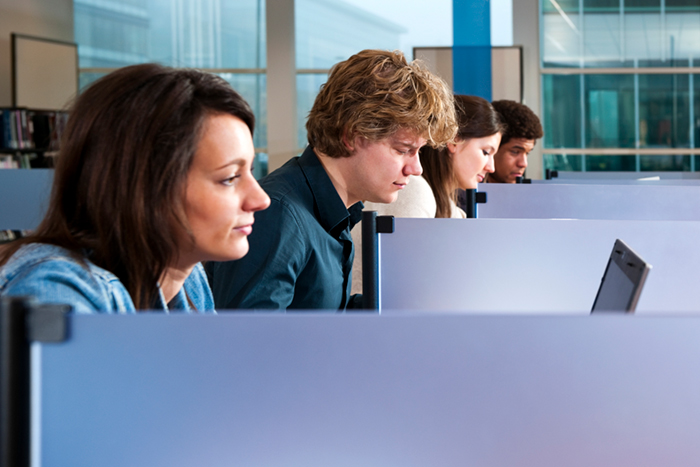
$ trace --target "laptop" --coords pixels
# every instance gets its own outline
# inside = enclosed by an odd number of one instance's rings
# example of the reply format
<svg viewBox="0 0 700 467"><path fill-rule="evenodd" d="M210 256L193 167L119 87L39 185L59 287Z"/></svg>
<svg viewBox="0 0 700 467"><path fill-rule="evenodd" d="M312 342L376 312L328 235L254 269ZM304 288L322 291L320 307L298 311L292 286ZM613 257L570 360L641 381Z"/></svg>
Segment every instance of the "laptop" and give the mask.
<svg viewBox="0 0 700 467"><path fill-rule="evenodd" d="M603 311L634 312L648 274L652 266L645 261L622 240L616 239L592 308L591 313Z"/></svg>

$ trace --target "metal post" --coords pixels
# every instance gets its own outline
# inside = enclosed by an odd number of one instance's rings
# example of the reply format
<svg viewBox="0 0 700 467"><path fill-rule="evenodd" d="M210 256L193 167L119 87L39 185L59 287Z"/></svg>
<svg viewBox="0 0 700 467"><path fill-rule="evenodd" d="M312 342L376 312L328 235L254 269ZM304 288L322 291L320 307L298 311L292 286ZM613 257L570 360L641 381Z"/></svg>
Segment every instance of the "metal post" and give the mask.
<svg viewBox="0 0 700 467"><path fill-rule="evenodd" d="M465 189L466 195L466 203L465 210L467 218L476 218L477 214L476 203L476 189Z"/></svg>
<svg viewBox="0 0 700 467"><path fill-rule="evenodd" d="M363 211L362 216L362 271L363 289L362 304L364 309L378 309L378 295L379 297L378 282L379 277L378 268L378 240L376 226L377 213L374 211Z"/></svg>
<svg viewBox="0 0 700 467"><path fill-rule="evenodd" d="M29 467L30 461L30 361L29 343L26 332L26 317L31 304L27 299L14 297L2 297L0 301L0 466Z"/></svg>

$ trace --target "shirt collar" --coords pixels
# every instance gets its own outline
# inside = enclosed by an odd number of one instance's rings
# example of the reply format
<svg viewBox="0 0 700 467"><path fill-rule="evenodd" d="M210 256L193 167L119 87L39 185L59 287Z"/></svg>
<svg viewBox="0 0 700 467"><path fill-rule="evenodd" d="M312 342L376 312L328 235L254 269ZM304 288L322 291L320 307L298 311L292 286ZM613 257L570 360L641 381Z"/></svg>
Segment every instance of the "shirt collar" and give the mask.
<svg viewBox="0 0 700 467"><path fill-rule="evenodd" d="M352 228L361 218L363 206L360 201L347 209L344 204L326 171L312 147L308 146L298 160L299 165L311 190L318 215L319 222L325 230L335 236L348 227Z"/></svg>
<svg viewBox="0 0 700 467"><path fill-rule="evenodd" d="M183 311L190 310L190 308L185 290L184 283L183 286L171 300L168 304L165 299L163 292L159 284L157 284L158 296L151 308L155 310L162 310L169 314L169 310Z"/></svg>

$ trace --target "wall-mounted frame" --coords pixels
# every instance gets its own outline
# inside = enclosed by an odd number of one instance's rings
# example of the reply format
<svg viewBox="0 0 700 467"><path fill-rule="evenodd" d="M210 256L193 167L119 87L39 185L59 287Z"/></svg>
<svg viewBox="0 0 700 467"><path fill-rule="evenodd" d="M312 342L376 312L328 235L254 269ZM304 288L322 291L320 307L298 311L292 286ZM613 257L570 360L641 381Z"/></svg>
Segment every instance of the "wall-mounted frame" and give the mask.
<svg viewBox="0 0 700 467"><path fill-rule="evenodd" d="M69 42L12 33L11 38L12 64L12 106L17 107L23 107L36 109L57 110L64 109L77 93L79 84L77 44Z"/></svg>

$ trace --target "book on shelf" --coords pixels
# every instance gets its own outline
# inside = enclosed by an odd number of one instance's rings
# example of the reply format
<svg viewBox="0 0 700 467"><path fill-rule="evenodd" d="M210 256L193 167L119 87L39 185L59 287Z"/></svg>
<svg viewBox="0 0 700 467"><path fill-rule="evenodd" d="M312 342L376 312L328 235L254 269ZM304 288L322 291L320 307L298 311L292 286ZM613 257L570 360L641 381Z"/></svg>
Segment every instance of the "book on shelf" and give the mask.
<svg viewBox="0 0 700 467"><path fill-rule="evenodd" d="M0 155L0 169L10 169L19 168L20 166L19 162L11 155L4 154L6 155Z"/></svg>
<svg viewBox="0 0 700 467"><path fill-rule="evenodd" d="M29 235L32 232L28 230L0 230L0 244L7 243L12 241Z"/></svg>
<svg viewBox="0 0 700 467"><path fill-rule="evenodd" d="M68 118L68 113L61 111L52 111L16 108L0 108L0 151L9 152L20 150L43 152L58 150L60 139Z"/></svg>

